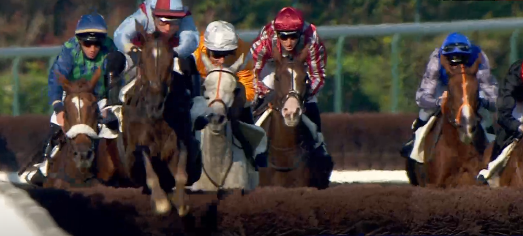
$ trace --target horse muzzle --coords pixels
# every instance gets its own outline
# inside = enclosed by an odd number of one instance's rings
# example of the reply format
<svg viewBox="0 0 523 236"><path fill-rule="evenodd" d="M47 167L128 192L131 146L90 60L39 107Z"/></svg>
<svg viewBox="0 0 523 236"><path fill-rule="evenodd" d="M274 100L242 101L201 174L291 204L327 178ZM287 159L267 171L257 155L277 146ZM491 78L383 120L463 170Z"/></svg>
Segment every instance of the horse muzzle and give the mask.
<svg viewBox="0 0 523 236"><path fill-rule="evenodd" d="M94 153L94 149L91 147L85 147L85 145L83 145L79 147L74 151L74 160L78 169L86 169L91 167L95 156Z"/></svg>
<svg viewBox="0 0 523 236"><path fill-rule="evenodd" d="M294 97L289 97L285 102L282 109L281 108L282 117L283 115L285 125L289 127L294 127L298 125L301 120L301 116L303 112L303 110L298 99Z"/></svg>

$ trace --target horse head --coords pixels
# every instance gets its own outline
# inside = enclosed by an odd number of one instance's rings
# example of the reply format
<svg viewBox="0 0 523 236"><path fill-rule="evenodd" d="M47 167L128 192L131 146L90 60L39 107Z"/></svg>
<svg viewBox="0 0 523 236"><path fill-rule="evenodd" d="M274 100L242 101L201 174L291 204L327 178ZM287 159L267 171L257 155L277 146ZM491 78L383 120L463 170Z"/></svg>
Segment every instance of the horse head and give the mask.
<svg viewBox="0 0 523 236"><path fill-rule="evenodd" d="M243 62L244 55L243 54L229 67L218 66L214 65L206 55L202 53L202 60L207 72L207 76L204 81L205 92L204 93L204 97L207 101L207 106L212 110L208 115L210 122L208 125L214 134L219 134L223 132L228 119L229 111L234 101L240 90L237 86L237 79L236 74Z"/></svg>
<svg viewBox="0 0 523 236"><path fill-rule="evenodd" d="M136 83L137 88L141 88L145 99L145 108L148 118L155 119L161 119L163 116L164 104L168 94L173 70L174 58L174 53L172 48L169 43L169 40L173 35L163 35L159 32L155 32L151 34L146 33L146 32L142 25L135 21L137 35L142 39L143 44L140 49L141 50L139 62L137 66L140 76Z"/></svg>
<svg viewBox="0 0 523 236"><path fill-rule="evenodd" d="M458 129L459 138L463 143L467 144L471 143L475 132L480 120L477 110L479 106L479 82L476 77L481 61L481 53L471 67L467 67L462 64L452 65L446 57L441 57L441 63L449 76L448 91L448 95L442 102L442 112L451 124Z"/></svg>
<svg viewBox="0 0 523 236"><path fill-rule="evenodd" d="M283 57L277 48L272 50L272 55L275 62L274 88L276 95L273 101L273 107L283 115L285 126L294 127L299 124L303 110L303 106L307 89L307 76L305 64L309 51L309 45L306 45L299 54L297 58L293 60L287 57Z"/></svg>
<svg viewBox="0 0 523 236"><path fill-rule="evenodd" d="M71 82L66 79L64 75L59 74L58 78L66 95L64 101L64 124L63 128L66 134L67 139L71 141L72 147L74 151L74 160L78 168L82 169L86 169L90 168L94 159L94 139L98 139L98 125L99 110L96 97L93 92L101 75L101 70L99 67L89 82L85 78L75 82Z"/></svg>

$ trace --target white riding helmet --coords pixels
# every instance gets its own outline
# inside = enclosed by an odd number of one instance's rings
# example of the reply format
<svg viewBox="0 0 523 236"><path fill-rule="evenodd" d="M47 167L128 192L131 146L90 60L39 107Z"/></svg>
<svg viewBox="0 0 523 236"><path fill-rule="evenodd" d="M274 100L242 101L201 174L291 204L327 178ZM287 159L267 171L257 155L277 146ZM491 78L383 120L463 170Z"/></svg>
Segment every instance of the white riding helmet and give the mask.
<svg viewBox="0 0 523 236"><path fill-rule="evenodd" d="M208 50L217 51L231 51L237 49L238 45L238 37L235 31L235 27L231 24L225 21L214 21L208 25L204 34L204 45Z"/></svg>

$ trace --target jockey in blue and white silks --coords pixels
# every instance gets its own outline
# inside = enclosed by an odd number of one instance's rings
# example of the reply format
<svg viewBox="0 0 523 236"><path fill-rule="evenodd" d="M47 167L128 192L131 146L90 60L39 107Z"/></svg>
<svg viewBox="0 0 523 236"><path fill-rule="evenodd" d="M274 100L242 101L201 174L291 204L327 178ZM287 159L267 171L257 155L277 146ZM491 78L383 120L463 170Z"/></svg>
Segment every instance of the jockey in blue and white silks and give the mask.
<svg viewBox="0 0 523 236"><path fill-rule="evenodd" d="M495 112L498 86L496 79L491 74L490 66L488 58L479 46L472 44L466 36L456 32L448 35L440 48L436 48L432 53L429 58L424 75L416 94L416 104L420 107L419 116L414 122L412 126L413 132L426 124L429 119L437 110L440 106L443 92L447 89L448 76L445 70L441 65L440 58L445 55L451 64L463 64L470 67L475 61L480 53L482 57L482 62L476 75L479 82L480 98L480 106L485 109L491 112ZM408 158L412 150L414 142L414 136L405 144L400 152L402 156Z"/></svg>

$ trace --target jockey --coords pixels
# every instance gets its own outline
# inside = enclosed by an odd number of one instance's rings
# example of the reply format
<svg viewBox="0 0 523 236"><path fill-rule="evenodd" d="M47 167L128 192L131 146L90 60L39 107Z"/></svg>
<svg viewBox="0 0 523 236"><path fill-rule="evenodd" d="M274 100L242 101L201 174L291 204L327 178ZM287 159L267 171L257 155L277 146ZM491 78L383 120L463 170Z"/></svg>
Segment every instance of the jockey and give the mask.
<svg viewBox="0 0 523 236"><path fill-rule="evenodd" d="M114 34L115 43L119 51L125 54L130 54L131 48L142 44L136 34L135 21L142 25L148 34L158 31L164 34L169 34L174 32L173 36L170 40L174 53L174 57L180 57L185 58L191 55L197 48L199 41L199 34L190 11L182 4L181 0L146 0L144 3L140 4L139 9L134 13L125 19L116 30ZM127 56L128 68L130 68L136 59L134 56ZM193 84L199 84L199 77L193 75ZM193 87L198 88L192 91L193 96L199 94L199 85Z"/></svg>
<svg viewBox="0 0 523 236"><path fill-rule="evenodd" d="M501 128L497 130L494 144L490 158L492 163L501 153L503 149L511 143L514 138L520 138L523 133L523 124L521 123L523 98L523 73L522 66L523 60L518 60L511 65L505 78L501 83L498 95L497 108L498 119L497 122ZM477 178L484 183L489 172L485 173L485 170L481 170Z"/></svg>
<svg viewBox="0 0 523 236"><path fill-rule="evenodd" d="M62 128L64 121L64 105L62 101L65 96L63 89L58 80L57 71L71 81L75 81L83 78L89 80L98 68L102 68L102 73L103 77L99 80L94 92L98 95L100 110L107 101L109 81L108 75L113 73L119 74L124 68L112 67L106 63L108 57L114 60L125 60L125 58L119 58L113 53L117 50L112 39L107 36L107 26L103 16L96 13L81 16L77 24L74 37L70 38L62 47L62 51L57 57L49 73L48 80L48 92L49 102L52 104L54 112L51 118L51 133L44 152L44 162L51 157L52 148L57 145L56 140L62 132ZM37 175L42 177L42 173L39 169L30 181L38 181ZM112 128L117 130L117 126Z"/></svg>
<svg viewBox="0 0 523 236"><path fill-rule="evenodd" d="M445 56L453 64L464 64L470 67L476 59L479 52L482 56L482 62L479 66L479 70L476 75L479 82L480 98L480 106L485 109L491 112L495 112L497 95L497 81L491 74L489 60L485 53L476 45L472 44L467 37L459 33L451 33L446 38L440 48L436 48L432 53L422 80L416 94L416 101L420 108L419 116L414 122L412 126L413 133L418 129L426 124L429 119L440 107L442 98L441 96L446 88L448 80L448 76L445 70L441 65L440 60L440 56ZM403 157L409 158L412 151L415 136L413 134L412 139L407 142L403 147L400 152ZM490 131L490 127L485 127Z"/></svg>
<svg viewBox="0 0 523 236"><path fill-rule="evenodd" d="M245 94L247 101L242 112L240 119L243 122L250 124L254 124L254 120L252 116L251 104L255 97L254 88L254 79L252 57L249 51L250 45L240 39L236 33L235 28L232 24L224 21L213 21L207 27L205 33L200 36L200 43L198 49L193 53L197 68L202 78L206 78L207 74L201 55L205 53L215 65L231 66L242 54L244 57L244 62L242 66L236 74L241 84L245 87Z"/></svg>
<svg viewBox="0 0 523 236"><path fill-rule="evenodd" d="M316 26L310 22L305 22L300 11L292 7L284 7L277 15L273 21L263 27L259 35L255 40L251 48L251 52L255 65L254 71L256 80L255 86L258 100L257 105L262 104L261 100L273 93L274 69L274 63L271 59L272 54L272 50L280 50L283 57L293 56L300 52L306 44L310 44L309 53L307 60L309 86L308 96L305 106L305 115L317 126L318 138L313 155L327 158L331 158L327 152L321 131L321 123L320 112L317 103L317 95L324 84L327 61L326 51L323 43L318 35ZM262 77L262 81L257 79Z"/></svg>

